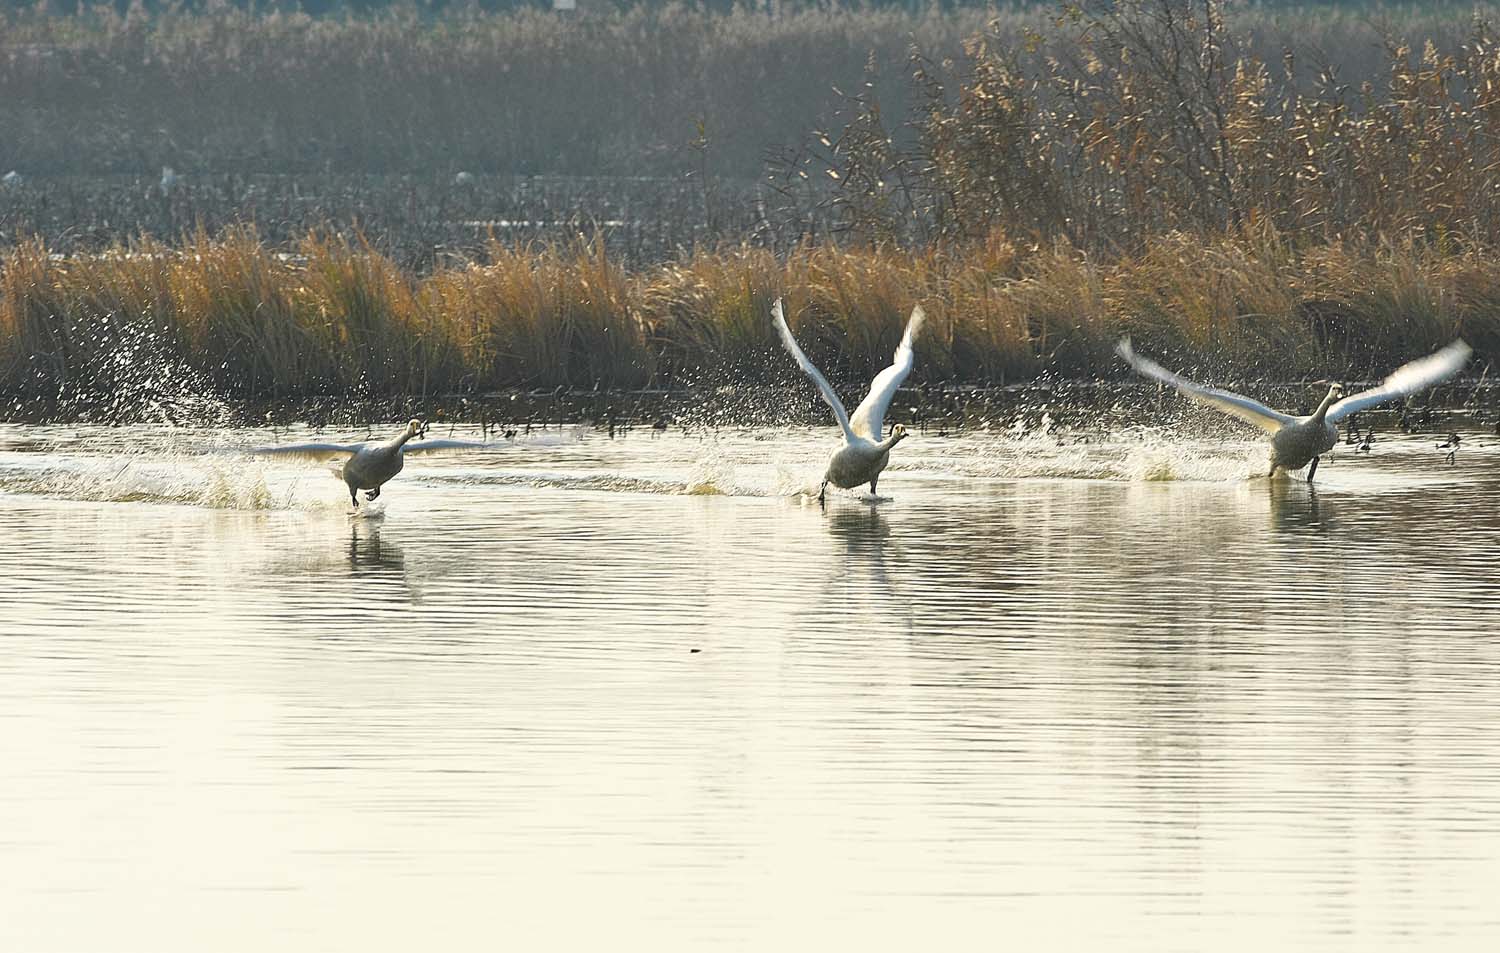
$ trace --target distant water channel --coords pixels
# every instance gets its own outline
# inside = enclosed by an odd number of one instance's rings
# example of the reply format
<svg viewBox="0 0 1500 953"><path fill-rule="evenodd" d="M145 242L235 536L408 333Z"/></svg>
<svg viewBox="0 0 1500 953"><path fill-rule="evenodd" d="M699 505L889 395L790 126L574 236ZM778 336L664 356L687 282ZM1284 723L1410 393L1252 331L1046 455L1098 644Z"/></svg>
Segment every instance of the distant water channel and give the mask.
<svg viewBox="0 0 1500 953"><path fill-rule="evenodd" d="M360 517L325 466L241 455L253 444L310 439L309 432L10 426L0 431L0 949L21 951L528 950L1494 950L1500 937L1500 438L1471 431L1451 465L1430 436L1384 435L1367 455L1342 446L1308 485L1250 479L1266 456L1257 442L1130 429L1081 441L1043 434L916 435L898 448L877 505L841 491L822 509L811 499L833 428L689 433L552 428L480 452L417 458Z"/></svg>

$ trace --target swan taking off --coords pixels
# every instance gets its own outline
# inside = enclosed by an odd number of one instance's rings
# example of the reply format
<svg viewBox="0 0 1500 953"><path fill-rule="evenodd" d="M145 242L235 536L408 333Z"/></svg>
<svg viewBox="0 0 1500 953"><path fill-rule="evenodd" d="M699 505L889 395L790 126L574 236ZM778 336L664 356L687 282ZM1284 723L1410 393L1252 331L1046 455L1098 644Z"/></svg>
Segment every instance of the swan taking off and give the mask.
<svg viewBox="0 0 1500 953"><path fill-rule="evenodd" d="M895 393L912 369L914 361L913 342L926 316L920 305L914 307L901 341L895 352L892 364L874 378L868 394L851 417L837 394L825 378L799 347L785 319L781 298L776 300L772 310L777 330L785 347L792 355L801 369L811 378L830 407L843 433L844 446L835 452L829 460L818 498L823 503L828 482L845 489L868 483L874 497L879 475L887 465L891 448L907 435L905 426L897 424L888 438L881 440L884 417Z"/></svg>
<svg viewBox="0 0 1500 953"><path fill-rule="evenodd" d="M1134 353L1128 337L1118 343L1116 352L1139 373L1171 385L1186 396L1240 418L1261 428L1271 436L1270 477L1278 470L1291 471L1311 463L1306 479L1311 484L1322 453L1331 450L1338 441L1337 421L1362 410L1435 386L1458 372L1468 360L1472 349L1460 339L1434 353L1398 368L1378 386L1345 398L1342 385L1335 382L1313 415L1298 417L1280 413L1244 396L1195 384Z"/></svg>
<svg viewBox="0 0 1500 953"><path fill-rule="evenodd" d="M376 443L368 442L350 444L306 443L254 449L254 454L296 456L314 459L336 459L341 456L346 457L339 474L348 487L353 505L358 508L357 490L367 490L366 500L373 500L380 496L380 487L402 471L405 453L419 453L450 449L487 449L493 445L471 441L443 439L412 442L413 438L425 435L428 427L422 420L412 419L403 431L390 440Z"/></svg>

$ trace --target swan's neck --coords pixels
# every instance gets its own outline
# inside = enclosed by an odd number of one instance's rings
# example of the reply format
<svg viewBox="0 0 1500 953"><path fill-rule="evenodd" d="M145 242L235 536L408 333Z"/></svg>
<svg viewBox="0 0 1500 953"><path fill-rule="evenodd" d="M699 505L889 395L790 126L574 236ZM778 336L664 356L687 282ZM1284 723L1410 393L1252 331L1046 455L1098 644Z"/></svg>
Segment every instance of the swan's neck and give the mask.
<svg viewBox="0 0 1500 953"><path fill-rule="evenodd" d="M411 439L413 438L414 434L408 430L401 433L394 442L394 447L399 450Z"/></svg>
<svg viewBox="0 0 1500 953"><path fill-rule="evenodd" d="M876 444L877 448L883 452L888 452L906 435L893 433L884 440Z"/></svg>
<svg viewBox="0 0 1500 953"><path fill-rule="evenodd" d="M1312 416L1311 420L1316 423L1322 424L1328 411L1336 400L1336 392L1331 388L1329 392L1325 397Z"/></svg>

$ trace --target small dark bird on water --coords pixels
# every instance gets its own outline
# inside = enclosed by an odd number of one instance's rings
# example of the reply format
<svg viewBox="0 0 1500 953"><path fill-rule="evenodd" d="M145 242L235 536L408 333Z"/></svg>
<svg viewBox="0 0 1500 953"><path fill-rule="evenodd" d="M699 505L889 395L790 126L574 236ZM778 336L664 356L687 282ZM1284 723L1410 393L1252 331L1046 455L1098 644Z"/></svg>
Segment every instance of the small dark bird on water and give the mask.
<svg viewBox="0 0 1500 953"><path fill-rule="evenodd" d="M1437 449L1450 451L1446 454L1446 461L1451 465L1456 464L1456 455L1461 443L1461 437L1455 432L1450 432L1446 443L1436 445Z"/></svg>

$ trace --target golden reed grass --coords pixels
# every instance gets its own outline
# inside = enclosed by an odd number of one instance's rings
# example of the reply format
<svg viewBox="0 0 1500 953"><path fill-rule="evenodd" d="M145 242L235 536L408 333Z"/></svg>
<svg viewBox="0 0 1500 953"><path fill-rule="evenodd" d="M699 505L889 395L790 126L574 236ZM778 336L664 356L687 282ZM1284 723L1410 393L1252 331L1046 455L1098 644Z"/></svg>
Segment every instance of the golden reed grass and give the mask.
<svg viewBox="0 0 1500 953"><path fill-rule="evenodd" d="M918 380L1005 382L1047 374L1087 377L1120 373L1110 349L1121 334L1136 334L1157 354L1215 375L1369 374L1461 334L1486 358L1498 353L1500 217L1500 34L1476 16L1458 39L1384 47L1384 78L1353 89L1329 68L1310 78L1292 55L1271 68L1213 0L1066 0L1055 23L998 17L943 63L917 53L906 94L922 107L893 129L873 71L807 148L782 155L769 170L820 206L838 241L804 242L778 254L752 246L700 248L667 263L624 269L599 241L514 248L492 243L474 262L413 274L358 239L313 235L290 247L268 247L251 228L191 236L169 247L144 238L95 255L56 256L35 240L0 251L0 388L16 393L89 395L173 372L240 396L429 394L520 387L624 388L765 379L787 372L765 316L780 294L809 353L836 378L865 378L888 359L912 302L921 301L932 319L919 344ZM426 94L474 80L464 56L519 69L537 89L566 100L579 81L649 104L664 75L628 58L583 70L591 50L679 60L710 27L732 23L735 46L710 73L745 80L715 115L762 115L765 102L800 102L792 73L823 54L785 34L794 21L850 56L905 15L863 9L770 17L739 10L726 21L676 6L583 19L564 39L552 17L278 19L227 11L139 19L18 17L10 25L39 45L41 59L0 60L0 85L25 91L38 78L85 79L95 63L144 56L143 90L164 77L209 95L236 65L289 63L300 84L330 64L378 64L390 77L354 90L339 75L304 84L312 154L334 142L346 114L384 137L366 158L378 165L414 162L434 143L462 151L464 122L482 131L497 121L548 155L576 155L511 114L455 113ZM201 115L169 97L120 115L251 116L248 104L207 97ZM573 133L626 156L638 145L610 139L615 117L568 116ZM527 123L568 110L504 94L504 82L481 97L496 108L523 107ZM568 77L546 78L554 41L579 54ZM458 125L389 127L387 118L421 113ZM86 99L40 89L37 100L67 111ZM938 46L956 21L923 13ZM62 124L25 142L70 142ZM779 69L767 65L771 40L787 40ZM766 137L730 151L756 156ZM335 88L353 105L318 100ZM628 81L608 70L637 64ZM607 161L584 150L585 167ZM287 142L267 132L273 153Z"/></svg>
<svg viewBox="0 0 1500 953"><path fill-rule="evenodd" d="M914 381L1022 381L1043 373L1084 379L1120 375L1111 348L1124 333L1149 339L1154 351L1217 373L1248 371L1288 380L1304 374L1371 373L1463 334L1483 354L1500 353L1500 262L1487 254L1409 244L1297 246L1264 229L1211 240L1175 234L1152 240L1143 253L1100 261L1067 246L1022 250L999 238L953 250L807 246L783 258L749 247L697 252L681 261L627 272L606 258L597 243L515 250L495 245L485 261L413 276L369 248L336 239L308 238L291 254L277 253L246 230L195 238L176 249L145 241L91 257L53 257L37 242L17 246L0 256L0 389L20 396L140 385L142 368L206 380L226 396L435 394L513 388L627 388L785 379L788 365L770 328L769 305L781 295L806 350L836 378L863 379L889 359L912 303L921 302L929 314Z"/></svg>

